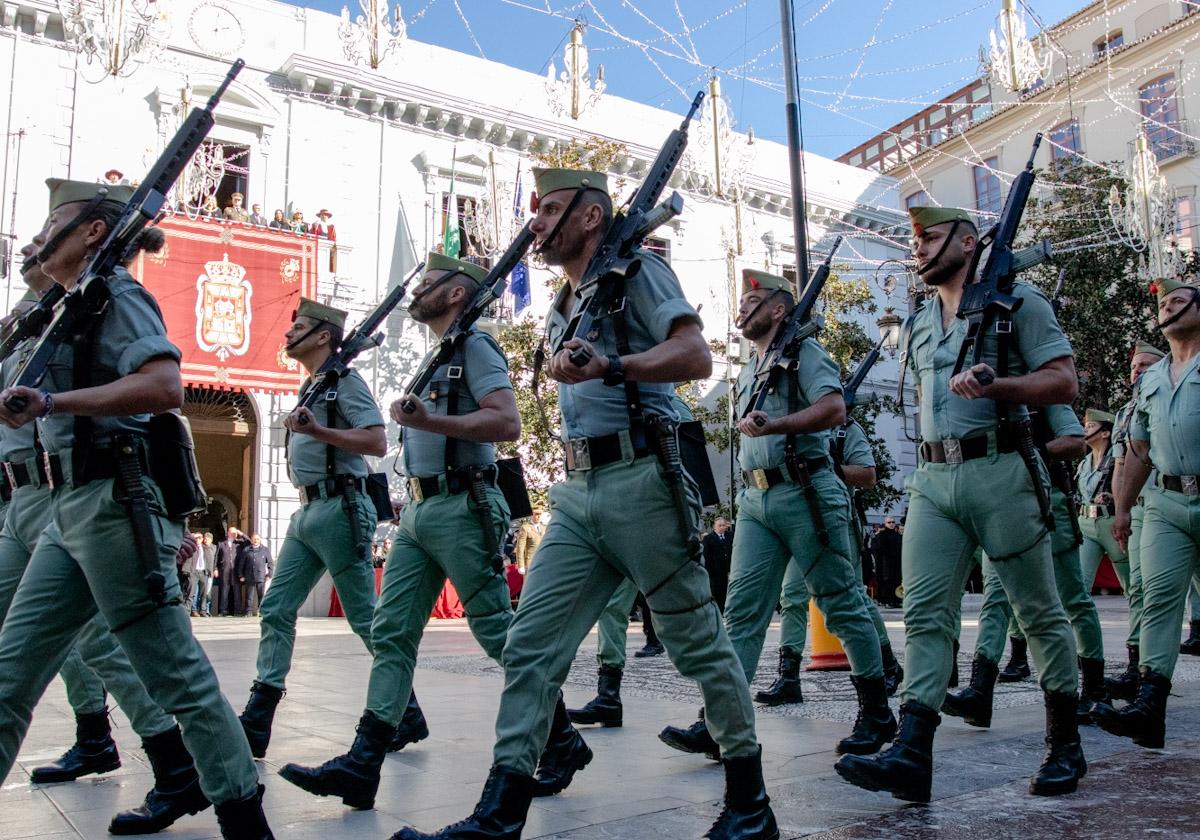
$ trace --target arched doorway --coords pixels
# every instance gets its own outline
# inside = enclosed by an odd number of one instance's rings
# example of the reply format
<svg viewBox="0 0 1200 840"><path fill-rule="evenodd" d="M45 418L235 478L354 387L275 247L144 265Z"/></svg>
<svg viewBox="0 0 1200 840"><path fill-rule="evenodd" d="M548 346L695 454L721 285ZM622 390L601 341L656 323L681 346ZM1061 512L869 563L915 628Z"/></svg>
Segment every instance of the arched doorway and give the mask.
<svg viewBox="0 0 1200 840"><path fill-rule="evenodd" d="M187 387L182 411L191 424L202 481L210 499L207 509L191 517L188 527L194 531L211 531L218 541L227 527L232 526L251 534L257 526L253 520L256 498L255 456L258 432L252 400L245 393L201 387Z"/></svg>

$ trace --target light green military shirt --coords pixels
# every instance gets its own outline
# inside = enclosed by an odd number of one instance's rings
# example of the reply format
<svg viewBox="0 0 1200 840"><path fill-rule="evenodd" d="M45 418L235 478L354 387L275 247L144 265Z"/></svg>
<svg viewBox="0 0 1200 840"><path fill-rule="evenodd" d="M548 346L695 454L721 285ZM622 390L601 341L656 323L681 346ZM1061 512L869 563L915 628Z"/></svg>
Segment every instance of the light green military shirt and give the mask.
<svg viewBox="0 0 1200 840"><path fill-rule="evenodd" d="M761 408L770 418L778 418L805 409L829 394L841 394L842 388L837 365L814 339L808 338L802 342L794 370L798 387L795 410L789 412L789 381L794 378L778 365L771 373L771 382ZM744 470L760 469L781 466L785 458L786 435L770 435L755 437L740 435L739 463ZM830 430L796 435L796 451L798 456L808 459L829 455ZM736 384L736 401L739 417L743 416L754 389L757 357L743 367Z"/></svg>
<svg viewBox="0 0 1200 840"><path fill-rule="evenodd" d="M338 382L336 404L332 425L328 416L328 401L323 398L318 399L312 410L318 421L323 425L341 429L369 428L384 425L384 420L378 405L364 380L356 370L352 370ZM288 470L290 481L298 488L326 479L326 457L327 445L310 435L291 433L288 437ZM362 477L368 475L370 470L364 456L335 447L334 474L348 474ZM311 380L305 380L301 392L302 397Z"/></svg>
<svg viewBox="0 0 1200 840"><path fill-rule="evenodd" d="M106 281L109 291L109 302L92 341L90 386L101 386L136 372L148 362L167 357L177 362L182 358L179 349L168 340L162 316L154 297L122 268L118 268ZM108 446L114 433L129 432L145 436L150 418L149 413L123 417L92 417L93 440L84 444ZM51 394L72 390L78 387L74 382L74 348L68 343L59 347L50 361L43 385ZM39 435L46 452L57 452L74 445L74 416L53 413L49 418L39 421Z"/></svg>
<svg viewBox="0 0 1200 840"><path fill-rule="evenodd" d="M506 357L493 339L485 333L472 331L463 345L462 375L459 381L457 415L466 415L478 410L480 402L494 392L505 389L512 390ZM406 475L427 477L443 473L446 469L445 451L447 439L444 435L406 427L402 429L403 467ZM457 439L452 467L460 467L495 463L495 444ZM449 363L439 367L431 381L428 390L421 398L430 413L442 416L448 415L449 379Z"/></svg>
<svg viewBox="0 0 1200 840"><path fill-rule="evenodd" d="M1102 457L1099 465L1094 465L1090 450L1080 463L1076 472L1076 488L1082 504L1093 504L1096 497L1101 492L1112 494L1111 483L1113 454L1111 445L1109 451ZM1106 473L1109 486L1102 489Z"/></svg>
<svg viewBox="0 0 1200 840"><path fill-rule="evenodd" d="M702 324L698 313L685 298L678 279L668 264L655 254L638 250L641 270L626 282L626 304L624 313L631 354L643 352L666 341L675 323L680 320ZM604 435L630 428L624 386L606 386L600 378L572 385L559 384L558 391L563 437L571 439ZM673 401L675 385L671 383L637 383L644 412L678 420ZM568 283L558 294L547 316L546 331L552 348L567 329L570 320L561 314L560 305L574 293ZM597 328L592 335L584 336L601 356L619 355L611 316L594 322Z"/></svg>
<svg viewBox="0 0 1200 840"><path fill-rule="evenodd" d="M1112 451L1114 459L1122 460L1126 457L1128 448L1128 440L1134 411L1136 408L1138 388L1135 384L1132 398L1118 410L1115 416L1111 440Z"/></svg>
<svg viewBox="0 0 1200 840"><path fill-rule="evenodd" d="M1200 475L1200 366L1200 353L1189 362L1176 383L1172 383L1170 371L1171 356L1162 359L1144 373L1139 384L1137 405L1131 425L1130 435L1134 440L1150 441L1150 460L1165 476Z"/></svg>
<svg viewBox="0 0 1200 840"><path fill-rule="evenodd" d="M16 429L0 425L0 462L9 462L20 463L35 457L35 424L31 423ZM19 345L0 365L0 380L6 386L14 380L17 371L34 345L32 340Z"/></svg>
<svg viewBox="0 0 1200 840"><path fill-rule="evenodd" d="M966 400L951 392L949 384L960 348L967 333L967 320L955 318L946 332L942 328L942 301L936 296L913 316L913 325L907 346L907 360L919 390L921 434L924 441L971 437L993 430L997 424L995 401L986 399ZM1050 302L1040 290L1026 283L1017 282L1011 293L1024 301L1014 316L1016 339L1010 343L1008 376L1021 376L1056 359L1072 355L1072 349L1054 315ZM994 322L984 339L982 361L997 368L997 336Z"/></svg>
<svg viewBox="0 0 1200 840"><path fill-rule="evenodd" d="M837 452L839 437L843 441L840 445L841 455L840 463L844 465L873 468L877 466L872 448L864 430L856 421L850 420L833 431L831 435L830 455L837 461Z"/></svg>

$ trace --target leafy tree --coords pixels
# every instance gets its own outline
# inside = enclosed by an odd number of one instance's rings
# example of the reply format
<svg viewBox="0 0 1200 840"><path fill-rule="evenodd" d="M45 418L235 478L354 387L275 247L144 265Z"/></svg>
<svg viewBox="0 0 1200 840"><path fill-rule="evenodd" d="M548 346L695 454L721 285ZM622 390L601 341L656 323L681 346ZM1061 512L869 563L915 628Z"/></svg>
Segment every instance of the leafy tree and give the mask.
<svg viewBox="0 0 1200 840"><path fill-rule="evenodd" d="M533 386L535 355L542 342L541 324L531 318L526 318L500 332L498 341L507 358L522 426L522 434L518 441L499 444L499 451L506 457L520 455L531 497L535 504L548 507L548 488L564 478L563 456L558 431L558 403L556 385L541 373L536 392Z"/></svg>

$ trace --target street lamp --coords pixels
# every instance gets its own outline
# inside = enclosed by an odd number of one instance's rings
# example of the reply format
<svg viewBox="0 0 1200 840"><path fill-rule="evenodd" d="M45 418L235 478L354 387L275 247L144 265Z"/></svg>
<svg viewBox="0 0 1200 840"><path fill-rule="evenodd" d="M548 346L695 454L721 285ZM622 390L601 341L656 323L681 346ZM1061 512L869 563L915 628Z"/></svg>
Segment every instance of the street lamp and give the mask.
<svg viewBox="0 0 1200 840"><path fill-rule="evenodd" d="M1047 49L1041 57L1027 36L1023 16L1016 10L1014 0L1003 0L1001 12L997 19L997 30L990 32L989 75L996 84L1002 85L1012 92L1019 93L1037 85L1049 76L1052 56Z"/></svg>
<svg viewBox="0 0 1200 840"><path fill-rule="evenodd" d="M901 333L902 319L890 305L885 307L884 314L877 319L876 323L879 331L882 347L887 350L890 354L894 354L899 345Z"/></svg>

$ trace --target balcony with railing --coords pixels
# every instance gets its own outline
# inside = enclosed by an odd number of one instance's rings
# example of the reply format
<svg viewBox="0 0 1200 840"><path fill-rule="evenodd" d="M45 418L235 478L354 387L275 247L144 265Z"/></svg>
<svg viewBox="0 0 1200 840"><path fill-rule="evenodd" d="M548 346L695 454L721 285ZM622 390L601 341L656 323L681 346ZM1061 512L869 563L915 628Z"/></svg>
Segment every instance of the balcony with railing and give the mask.
<svg viewBox="0 0 1200 840"><path fill-rule="evenodd" d="M1146 137L1149 148L1154 154L1157 162L1161 164L1181 158L1194 156L1196 152L1196 144L1190 134L1188 119L1176 119L1169 121L1155 121L1147 120L1143 122L1142 129ZM1128 144L1131 157L1136 149L1136 140Z"/></svg>

